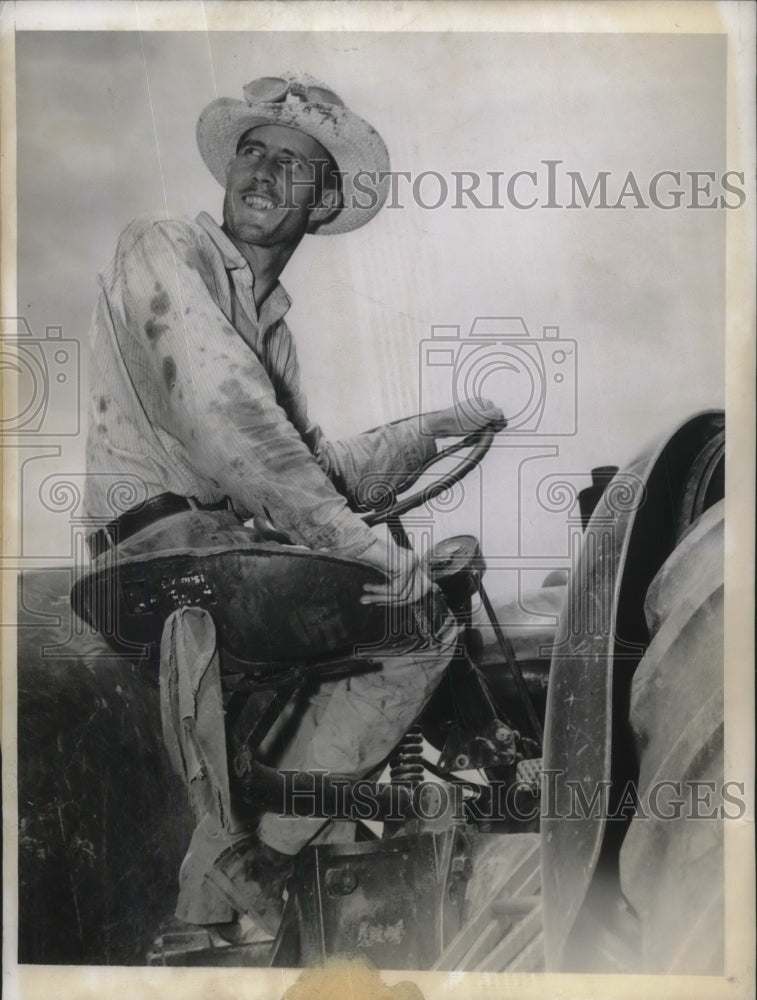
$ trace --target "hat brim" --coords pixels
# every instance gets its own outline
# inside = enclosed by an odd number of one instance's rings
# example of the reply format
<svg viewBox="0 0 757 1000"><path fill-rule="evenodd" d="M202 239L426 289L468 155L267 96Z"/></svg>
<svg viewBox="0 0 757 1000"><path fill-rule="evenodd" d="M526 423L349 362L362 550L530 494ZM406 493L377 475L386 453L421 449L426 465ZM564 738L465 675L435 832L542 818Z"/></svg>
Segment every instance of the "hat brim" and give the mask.
<svg viewBox="0 0 757 1000"><path fill-rule="evenodd" d="M331 104L288 102L264 102L257 104L221 97L212 102L202 111L197 124L197 142L204 162L218 182L225 188L227 167L236 155L237 144L244 133L260 125L273 124L297 129L318 141L333 158L342 176L343 206L336 216L318 228L317 234L334 234L352 231L366 224L380 209L386 199L389 187L389 156L384 141L371 125L345 107Z"/></svg>

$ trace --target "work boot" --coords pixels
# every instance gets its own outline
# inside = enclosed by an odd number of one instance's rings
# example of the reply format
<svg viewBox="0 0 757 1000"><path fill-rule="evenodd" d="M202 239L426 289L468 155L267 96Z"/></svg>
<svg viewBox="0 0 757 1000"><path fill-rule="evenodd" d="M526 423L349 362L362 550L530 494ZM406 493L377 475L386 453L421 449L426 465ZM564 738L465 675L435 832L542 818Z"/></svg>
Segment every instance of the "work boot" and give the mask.
<svg viewBox="0 0 757 1000"><path fill-rule="evenodd" d="M271 944L269 932L243 914L239 919L224 923L197 925L174 918L163 927L153 942L147 957L147 964L153 966L178 965L193 964L193 958L222 952L230 947L256 947L265 956Z"/></svg>
<svg viewBox="0 0 757 1000"><path fill-rule="evenodd" d="M221 854L206 877L236 910L247 915L275 937L283 911L283 893L288 879L292 873L294 857L277 851L252 835L233 845Z"/></svg>

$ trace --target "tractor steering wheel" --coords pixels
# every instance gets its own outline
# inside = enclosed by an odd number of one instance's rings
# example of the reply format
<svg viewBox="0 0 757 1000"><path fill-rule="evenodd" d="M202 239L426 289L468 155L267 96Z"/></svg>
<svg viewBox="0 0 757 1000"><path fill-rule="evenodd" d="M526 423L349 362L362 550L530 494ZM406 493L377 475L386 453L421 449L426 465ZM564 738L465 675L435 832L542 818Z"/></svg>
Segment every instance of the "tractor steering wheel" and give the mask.
<svg viewBox="0 0 757 1000"><path fill-rule="evenodd" d="M396 500L396 492L386 483L381 484L380 508L363 515L364 522L370 526L385 523L430 500L449 489L461 480L480 463L488 451L499 428L487 425L452 445L441 450L422 465L418 474L425 472L450 455L472 447L471 452L451 470L436 481L400 500Z"/></svg>

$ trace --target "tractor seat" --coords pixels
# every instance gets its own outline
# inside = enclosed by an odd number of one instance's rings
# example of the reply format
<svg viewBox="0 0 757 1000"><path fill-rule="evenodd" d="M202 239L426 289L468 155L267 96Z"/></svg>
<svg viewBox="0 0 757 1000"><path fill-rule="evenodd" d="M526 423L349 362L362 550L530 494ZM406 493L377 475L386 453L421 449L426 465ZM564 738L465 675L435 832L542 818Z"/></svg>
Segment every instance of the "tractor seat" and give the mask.
<svg viewBox="0 0 757 1000"><path fill-rule="evenodd" d="M423 644L424 634L441 628L448 608L436 587L418 605L396 608L360 604L363 585L384 579L377 570L357 560L268 541L241 550L225 547L190 553L182 551L136 556L92 570L77 580L71 592L71 606L81 618L99 631L118 652L137 658L158 647L167 616L182 607L200 607L211 613L218 636L222 663L233 664L234 673L267 674L291 666L310 666L356 656L409 652Z"/></svg>

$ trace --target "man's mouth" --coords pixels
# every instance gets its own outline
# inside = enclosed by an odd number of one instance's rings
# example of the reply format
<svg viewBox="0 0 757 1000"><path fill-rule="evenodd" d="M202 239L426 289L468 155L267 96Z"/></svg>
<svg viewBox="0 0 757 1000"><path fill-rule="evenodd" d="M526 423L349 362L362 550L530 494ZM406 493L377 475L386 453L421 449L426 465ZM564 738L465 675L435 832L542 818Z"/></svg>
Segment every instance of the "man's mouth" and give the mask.
<svg viewBox="0 0 757 1000"><path fill-rule="evenodd" d="M274 201L267 197L256 194L248 194L243 196L243 200L246 205L256 210L264 211L273 209L277 207Z"/></svg>

